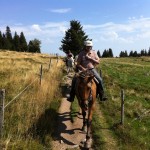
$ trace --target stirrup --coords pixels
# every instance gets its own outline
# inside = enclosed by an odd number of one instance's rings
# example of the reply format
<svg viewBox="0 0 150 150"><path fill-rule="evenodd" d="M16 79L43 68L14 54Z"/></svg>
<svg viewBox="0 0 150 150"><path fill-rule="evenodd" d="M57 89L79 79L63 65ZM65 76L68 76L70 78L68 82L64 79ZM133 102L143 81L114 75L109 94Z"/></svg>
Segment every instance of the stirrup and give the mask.
<svg viewBox="0 0 150 150"><path fill-rule="evenodd" d="M67 101L72 102L75 100L68 94L65 96L67 97Z"/></svg>

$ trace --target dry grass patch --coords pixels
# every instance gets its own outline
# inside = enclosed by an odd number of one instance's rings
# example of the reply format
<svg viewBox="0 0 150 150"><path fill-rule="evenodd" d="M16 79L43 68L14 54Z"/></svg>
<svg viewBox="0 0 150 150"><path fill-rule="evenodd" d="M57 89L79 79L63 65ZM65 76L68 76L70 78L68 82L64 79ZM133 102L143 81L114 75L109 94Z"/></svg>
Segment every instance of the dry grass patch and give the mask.
<svg viewBox="0 0 150 150"><path fill-rule="evenodd" d="M31 146L36 147L36 149L42 149L46 146L50 147L51 138L53 131L53 127L56 121L57 109L59 105L59 97L61 96L59 86L61 79L62 74L61 67L63 63L60 58L57 63L57 58L51 57L51 66L49 71L50 56L41 54L20 53L16 52L9 52L11 51L1 52L0 50L0 74L1 78L0 87L6 89L6 95L5 106L9 102L19 93L26 87L30 85L25 92L20 95L22 96L17 97L12 103L5 108L5 114L4 131L3 138L4 140L2 144L4 148L13 149L26 149L26 147L32 150ZM43 66L43 70L42 83L40 86L39 77L41 63Z"/></svg>

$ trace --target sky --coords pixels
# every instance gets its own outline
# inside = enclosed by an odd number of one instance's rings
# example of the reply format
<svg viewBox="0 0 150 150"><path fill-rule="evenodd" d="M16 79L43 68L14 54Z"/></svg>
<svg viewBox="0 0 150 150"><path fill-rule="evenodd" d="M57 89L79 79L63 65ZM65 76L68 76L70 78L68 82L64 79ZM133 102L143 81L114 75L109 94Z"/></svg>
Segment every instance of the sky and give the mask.
<svg viewBox="0 0 150 150"><path fill-rule="evenodd" d="M111 48L113 52L114 56L119 56L120 52L127 50L128 54L131 50L139 52L143 49L149 50L150 44L150 0L0 0L0 31L5 34L6 30L6 26L9 26L13 37L15 30L19 36L21 32L23 32L27 41L28 42L36 38L41 41L41 52L47 54L52 54L57 53L61 55L66 55L58 49L61 45L61 40L65 37L65 33L70 27L70 21L73 20L79 21L84 31L93 42L93 50L100 51L101 55L105 49Z"/></svg>

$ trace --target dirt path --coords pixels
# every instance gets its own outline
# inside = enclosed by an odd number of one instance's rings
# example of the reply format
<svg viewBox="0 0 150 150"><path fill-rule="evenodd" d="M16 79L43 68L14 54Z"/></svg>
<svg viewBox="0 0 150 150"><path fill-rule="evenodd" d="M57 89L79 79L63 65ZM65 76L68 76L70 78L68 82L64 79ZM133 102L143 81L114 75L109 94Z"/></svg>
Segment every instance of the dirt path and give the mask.
<svg viewBox="0 0 150 150"><path fill-rule="evenodd" d="M71 122L70 113L70 109L71 103L66 100L66 98L62 98L61 103L61 105L59 109L58 123L57 136L57 140L52 142L53 146L53 150L60 150L73 149L80 150L82 146L81 141L83 141L85 138L85 133L81 131L82 123L82 116L78 114L78 116L75 122L73 123ZM64 79L65 84L69 87L71 84L72 79L73 75L74 74L69 73ZM66 90L65 93L69 91L70 90Z"/></svg>
<svg viewBox="0 0 150 150"><path fill-rule="evenodd" d="M52 142L53 148L53 150L63 150L70 149L79 150L84 149L82 143L86 136L84 132L81 131L82 123L82 116L78 114L78 116L74 123L71 122L70 113L70 109L71 103L66 100L65 95L65 94L69 92L69 88L68 88L64 90L64 96L61 101L61 104L59 110L58 123L58 127L56 133L56 140ZM102 133L106 142L105 147L105 149L108 149L117 150L117 145L115 139L113 139L109 130L103 130ZM64 85L70 87L73 75L74 74L69 73L68 75L64 77L63 82ZM107 125L106 121L101 112L97 106L96 110L100 117L101 121L102 121L104 126L106 127Z"/></svg>

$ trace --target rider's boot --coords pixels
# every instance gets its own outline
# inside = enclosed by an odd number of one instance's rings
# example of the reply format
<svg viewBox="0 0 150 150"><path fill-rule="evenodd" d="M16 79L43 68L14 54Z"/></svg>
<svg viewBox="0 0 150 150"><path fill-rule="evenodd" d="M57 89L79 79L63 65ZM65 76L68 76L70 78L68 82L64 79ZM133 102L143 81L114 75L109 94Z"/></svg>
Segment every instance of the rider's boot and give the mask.
<svg viewBox="0 0 150 150"><path fill-rule="evenodd" d="M68 94L67 97L67 101L72 102L73 102L75 97L75 93L71 91L69 96Z"/></svg>
<svg viewBox="0 0 150 150"><path fill-rule="evenodd" d="M100 101L106 101L108 99L104 93L104 91L99 91L99 95Z"/></svg>

